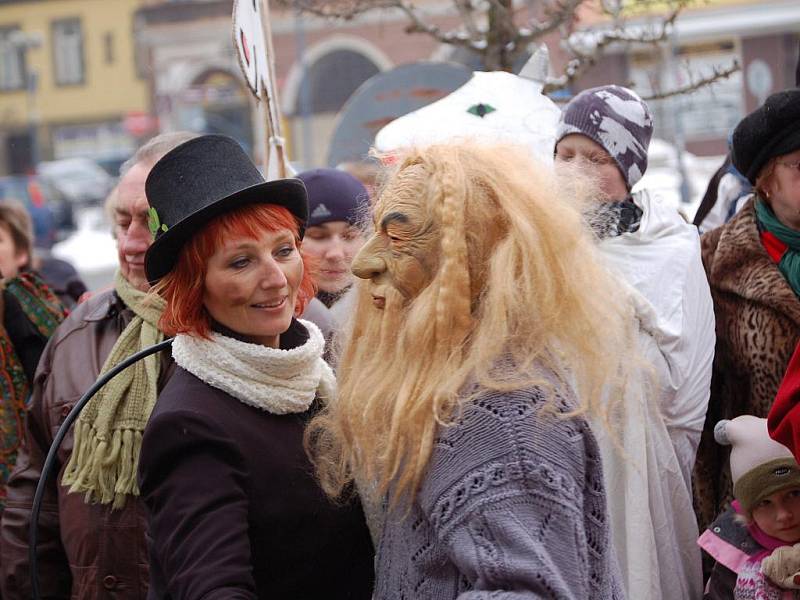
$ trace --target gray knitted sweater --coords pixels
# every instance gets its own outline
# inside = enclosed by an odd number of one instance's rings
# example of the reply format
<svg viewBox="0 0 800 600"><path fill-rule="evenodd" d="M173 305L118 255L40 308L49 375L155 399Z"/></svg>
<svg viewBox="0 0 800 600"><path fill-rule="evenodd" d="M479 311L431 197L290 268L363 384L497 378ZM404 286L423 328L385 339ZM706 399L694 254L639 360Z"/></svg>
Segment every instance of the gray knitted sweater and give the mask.
<svg viewBox="0 0 800 600"><path fill-rule="evenodd" d="M602 469L596 442L583 418L565 419L538 411L544 403L542 393L537 389L500 394L487 394L465 407L456 424L440 430L427 474L409 514L404 506L387 515L378 553L375 600L453 600L514 599L615 600L624 598L621 580L610 543ZM558 397L556 404L562 411L570 407L569 401Z"/></svg>

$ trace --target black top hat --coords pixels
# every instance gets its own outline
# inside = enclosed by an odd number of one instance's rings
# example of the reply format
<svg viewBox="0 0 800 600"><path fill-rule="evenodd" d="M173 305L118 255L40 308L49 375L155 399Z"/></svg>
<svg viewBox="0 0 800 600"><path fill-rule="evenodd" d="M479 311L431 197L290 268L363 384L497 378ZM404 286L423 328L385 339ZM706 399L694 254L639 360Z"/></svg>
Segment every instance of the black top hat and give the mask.
<svg viewBox="0 0 800 600"><path fill-rule="evenodd" d="M155 239L145 256L145 271L151 285L170 272L177 260L180 250L189 239L213 218L244 205L255 203L273 204L285 207L301 221L300 238L303 236L308 214L307 194L303 182L297 179L265 180L238 143L231 138L219 135L204 135L185 142L164 155L153 167L146 180L146 196L150 206L149 225Z"/></svg>

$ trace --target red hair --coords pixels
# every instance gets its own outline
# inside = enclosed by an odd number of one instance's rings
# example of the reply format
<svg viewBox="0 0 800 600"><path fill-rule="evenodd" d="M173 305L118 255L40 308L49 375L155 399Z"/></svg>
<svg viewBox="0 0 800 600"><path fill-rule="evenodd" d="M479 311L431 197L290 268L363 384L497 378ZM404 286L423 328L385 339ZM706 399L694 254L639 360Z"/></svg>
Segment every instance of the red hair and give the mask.
<svg viewBox="0 0 800 600"><path fill-rule="evenodd" d="M273 232L288 230L292 232L303 262L304 270L295 305L295 316L299 316L316 293L309 260L300 250L299 221L284 207L272 204L248 204L214 219L188 241L181 250L174 268L155 285L155 290L166 302L166 307L159 322L160 329L168 336L185 333L208 337L210 330L210 317L203 304L204 284L208 260L227 238L244 237L256 239L266 231Z"/></svg>

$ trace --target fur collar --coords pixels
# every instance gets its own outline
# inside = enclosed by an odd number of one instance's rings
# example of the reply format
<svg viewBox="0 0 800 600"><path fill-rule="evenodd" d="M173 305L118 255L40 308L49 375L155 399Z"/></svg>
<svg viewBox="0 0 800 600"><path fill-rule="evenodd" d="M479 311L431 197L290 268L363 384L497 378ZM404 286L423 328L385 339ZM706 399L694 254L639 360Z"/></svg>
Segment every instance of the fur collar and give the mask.
<svg viewBox="0 0 800 600"><path fill-rule="evenodd" d="M751 197L735 217L727 224L706 234L709 239L704 240L704 256L711 286L719 292L730 293L752 302L766 306L784 315L800 327L800 302L786 280L765 250L760 239L755 215L754 198Z"/></svg>
<svg viewBox="0 0 800 600"><path fill-rule="evenodd" d="M172 354L177 364L209 385L225 392L242 402L268 412L279 415L305 412L318 395L326 400L332 400L335 393L335 379L331 368L322 358L324 339L321 332L313 323L306 321L296 321L308 331L308 338L303 344L287 350L275 349L235 339L213 331L208 339L182 334L176 336L172 346Z"/></svg>

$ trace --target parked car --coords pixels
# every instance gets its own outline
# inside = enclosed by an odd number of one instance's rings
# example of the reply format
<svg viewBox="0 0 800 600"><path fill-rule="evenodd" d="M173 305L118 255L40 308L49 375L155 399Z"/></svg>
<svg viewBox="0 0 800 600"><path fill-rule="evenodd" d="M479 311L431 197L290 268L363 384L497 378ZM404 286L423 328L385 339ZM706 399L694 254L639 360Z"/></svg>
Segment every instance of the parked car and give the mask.
<svg viewBox="0 0 800 600"><path fill-rule="evenodd" d="M68 262L74 266L88 289L94 291L113 285L114 274L119 265L116 248L116 242L112 236L112 226L107 215L101 206L80 208L76 213L77 229L64 240L55 245L52 250L52 256Z"/></svg>
<svg viewBox="0 0 800 600"><path fill-rule="evenodd" d="M22 203L30 213L33 221L35 240L35 246L48 249L68 232L75 229L72 207L68 200L55 188L40 177L31 175L16 175L0 178L0 202L10 199L14 199Z"/></svg>
<svg viewBox="0 0 800 600"><path fill-rule="evenodd" d="M96 162L88 158L70 158L61 160L49 161L40 163L37 168L37 173L62 193L67 200L74 204L98 204L103 202L114 185L114 179Z"/></svg>

